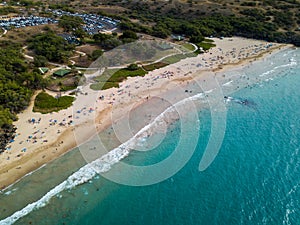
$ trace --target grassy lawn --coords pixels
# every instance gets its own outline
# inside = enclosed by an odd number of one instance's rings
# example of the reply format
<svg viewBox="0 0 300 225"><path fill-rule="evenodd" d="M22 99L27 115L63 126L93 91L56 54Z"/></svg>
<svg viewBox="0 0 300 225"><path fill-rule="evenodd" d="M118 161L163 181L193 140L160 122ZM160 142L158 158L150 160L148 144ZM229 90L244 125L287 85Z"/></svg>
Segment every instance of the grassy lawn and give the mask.
<svg viewBox="0 0 300 225"><path fill-rule="evenodd" d="M129 70L126 68L122 69L121 69L116 72L110 77L108 81L111 82L121 82L127 78L128 77L143 76L147 73L141 68L136 69L138 70Z"/></svg>
<svg viewBox="0 0 300 225"><path fill-rule="evenodd" d="M187 56L182 54L176 54L178 55L173 55L166 58L162 60L162 62L168 64L172 64L178 62L183 59L187 58Z"/></svg>
<svg viewBox="0 0 300 225"><path fill-rule="evenodd" d="M117 88L119 87L119 83L115 82L96 82L98 83L94 83L90 85L90 88L94 90L104 90L115 87Z"/></svg>
<svg viewBox="0 0 300 225"><path fill-rule="evenodd" d="M93 79L97 82L90 85L90 88L94 90L103 90L108 89L114 87L119 87L119 83L126 79L127 77L144 76L148 71L152 71L180 61L180 60L184 59L188 57L193 57L197 55L198 54L192 53L189 53L185 54L178 54L170 56L167 57L160 62L158 62L143 66L135 70L131 70L127 68L117 69L108 69L103 72L103 74ZM194 51L194 46L187 43L191 48L192 46Z"/></svg>
<svg viewBox="0 0 300 225"><path fill-rule="evenodd" d="M197 56L197 52L193 52L189 53L185 54L185 55L187 58L196 57Z"/></svg>
<svg viewBox="0 0 300 225"><path fill-rule="evenodd" d="M202 42L198 44L197 43L198 47L202 47L204 49L202 50L206 50L205 51L210 49L211 48L217 46L215 44Z"/></svg>
<svg viewBox="0 0 300 225"><path fill-rule="evenodd" d="M153 71L153 70L161 68L166 66L170 64L162 62L158 62L156 63L155 63L143 66L144 70L149 71Z"/></svg>
<svg viewBox="0 0 300 225"><path fill-rule="evenodd" d="M155 56L150 59L147 60L154 61L161 59L163 57L174 54L178 53L178 51L173 48L172 49L164 50L157 50Z"/></svg>
<svg viewBox="0 0 300 225"><path fill-rule="evenodd" d="M201 41L203 42L197 44L198 47L201 48L199 47L203 48L204 51L209 50L211 48L216 46L213 42L215 41L208 39L204 39L204 41Z"/></svg>
<svg viewBox="0 0 300 225"><path fill-rule="evenodd" d="M195 49L195 48L192 44L188 43L185 43L181 45L183 46L183 47L191 51L194 51Z"/></svg>
<svg viewBox="0 0 300 225"><path fill-rule="evenodd" d="M126 68L122 68L124 69L112 69L104 71L104 73L100 76L94 79L98 82L91 85L90 88L94 90L103 90L108 89L112 87L119 87L119 83L126 79L127 77L144 76L147 72L142 69L143 68L139 68L136 70L130 70Z"/></svg>
<svg viewBox="0 0 300 225"><path fill-rule="evenodd" d="M91 44L95 44L95 41L91 38L85 37L84 40L85 43Z"/></svg>
<svg viewBox="0 0 300 225"><path fill-rule="evenodd" d="M35 99L33 111L43 113L43 114L53 112L57 112L63 109L70 107L75 99L74 97L68 96L63 96L57 99L50 95L44 92L42 92L38 94Z"/></svg>

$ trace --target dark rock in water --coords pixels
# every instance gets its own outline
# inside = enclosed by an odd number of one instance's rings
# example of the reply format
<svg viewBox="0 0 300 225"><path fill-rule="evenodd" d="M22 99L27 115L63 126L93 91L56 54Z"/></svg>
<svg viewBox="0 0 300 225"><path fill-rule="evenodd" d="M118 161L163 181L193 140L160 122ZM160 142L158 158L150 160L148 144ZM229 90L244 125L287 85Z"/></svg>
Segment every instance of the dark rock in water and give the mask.
<svg viewBox="0 0 300 225"><path fill-rule="evenodd" d="M229 100L233 102L237 103L241 105L247 106L252 108L256 108L256 103L254 101L247 99L235 98L228 96L224 96L224 99Z"/></svg>
<svg viewBox="0 0 300 225"><path fill-rule="evenodd" d="M239 103L238 101L239 104L247 106L255 109L256 107L256 103L254 101L246 99L244 99L245 100L241 100Z"/></svg>
<svg viewBox="0 0 300 225"><path fill-rule="evenodd" d="M246 99L244 100L243 101L242 99L241 104L246 105L250 104L248 103L250 102Z"/></svg>
<svg viewBox="0 0 300 225"><path fill-rule="evenodd" d="M14 139L15 135L16 128L12 125L6 125L5 127L1 128L0 129L0 153L5 151L5 149L8 144L10 140Z"/></svg>

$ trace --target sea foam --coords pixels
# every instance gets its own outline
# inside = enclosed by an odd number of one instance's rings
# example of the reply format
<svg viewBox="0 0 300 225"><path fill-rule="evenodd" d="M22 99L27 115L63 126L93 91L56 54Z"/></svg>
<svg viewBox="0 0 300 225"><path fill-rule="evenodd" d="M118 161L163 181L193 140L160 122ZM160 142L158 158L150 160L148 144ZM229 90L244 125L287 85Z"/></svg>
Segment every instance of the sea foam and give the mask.
<svg viewBox="0 0 300 225"><path fill-rule="evenodd" d="M276 72L276 70L288 67L296 66L297 64L297 62L295 58L293 57L292 56L289 60L289 63L288 64L284 64L279 66L277 66L272 69L265 72L260 75L260 77L264 77L265 76Z"/></svg>

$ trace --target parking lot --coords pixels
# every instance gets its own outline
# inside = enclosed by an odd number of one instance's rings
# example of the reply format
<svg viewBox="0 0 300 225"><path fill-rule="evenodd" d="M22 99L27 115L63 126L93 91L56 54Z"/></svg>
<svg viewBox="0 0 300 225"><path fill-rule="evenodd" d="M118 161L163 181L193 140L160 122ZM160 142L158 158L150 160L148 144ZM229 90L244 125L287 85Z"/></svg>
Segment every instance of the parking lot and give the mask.
<svg viewBox="0 0 300 225"><path fill-rule="evenodd" d="M36 26L46 24L50 24L57 23L58 21L54 19L45 17L34 16L31 16L27 17L17 17L11 18L4 20L0 20L0 27L4 28L4 29L8 30L12 28L19 28L31 26Z"/></svg>
<svg viewBox="0 0 300 225"><path fill-rule="evenodd" d="M90 35L91 35L95 34L100 32L98 31L106 31L115 29L120 21L107 17L94 14L87 14L73 13L67 12L60 10L54 10L51 12L55 15L60 16L64 15L75 16L81 17L85 24L84 26L83 24L83 29Z"/></svg>
<svg viewBox="0 0 300 225"><path fill-rule="evenodd" d="M76 16L81 18L84 22L83 28L85 32L91 35L98 33L102 31L110 31L116 29L117 25L118 25L119 21L111 18L94 14L88 14L72 13L60 10L50 10L52 13L58 17L65 15ZM19 28L31 26L36 26L46 24L53 24L58 23L57 19L47 17L31 16L26 17L20 16L21 17L16 17L4 19L0 20L0 27L6 30L13 28Z"/></svg>

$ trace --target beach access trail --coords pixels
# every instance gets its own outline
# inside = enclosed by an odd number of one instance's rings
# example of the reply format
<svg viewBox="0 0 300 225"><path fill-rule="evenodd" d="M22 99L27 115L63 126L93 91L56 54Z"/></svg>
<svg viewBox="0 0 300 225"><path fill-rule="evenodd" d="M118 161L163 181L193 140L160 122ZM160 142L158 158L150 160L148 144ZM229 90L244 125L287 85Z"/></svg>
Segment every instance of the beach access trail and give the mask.
<svg viewBox="0 0 300 225"><path fill-rule="evenodd" d="M1 29L3 29L3 33L1 35L0 33L0 38L6 34L7 32L7 30L3 28Z"/></svg>
<svg viewBox="0 0 300 225"><path fill-rule="evenodd" d="M121 83L119 88L112 88L107 90L95 91L90 89L88 85L81 87L73 106L67 109L48 114L36 113L32 111L34 95L29 107L18 115L19 120L13 123L17 129L14 142L10 143L7 150L0 155L0 190L15 182L26 174L59 157L73 148L88 140L96 133L101 131L108 127L116 120L120 119L127 112L138 105L144 103L149 99L194 79L199 79L204 82L206 76L211 76L212 72L221 71L225 71L230 68L240 66L244 66L270 53L292 46L236 37L232 38L214 39L216 46L208 51L195 57L185 59L173 64L150 72L143 77L131 77ZM77 134L82 134L79 136L74 134L75 128ZM114 115L112 119L112 111Z"/></svg>

